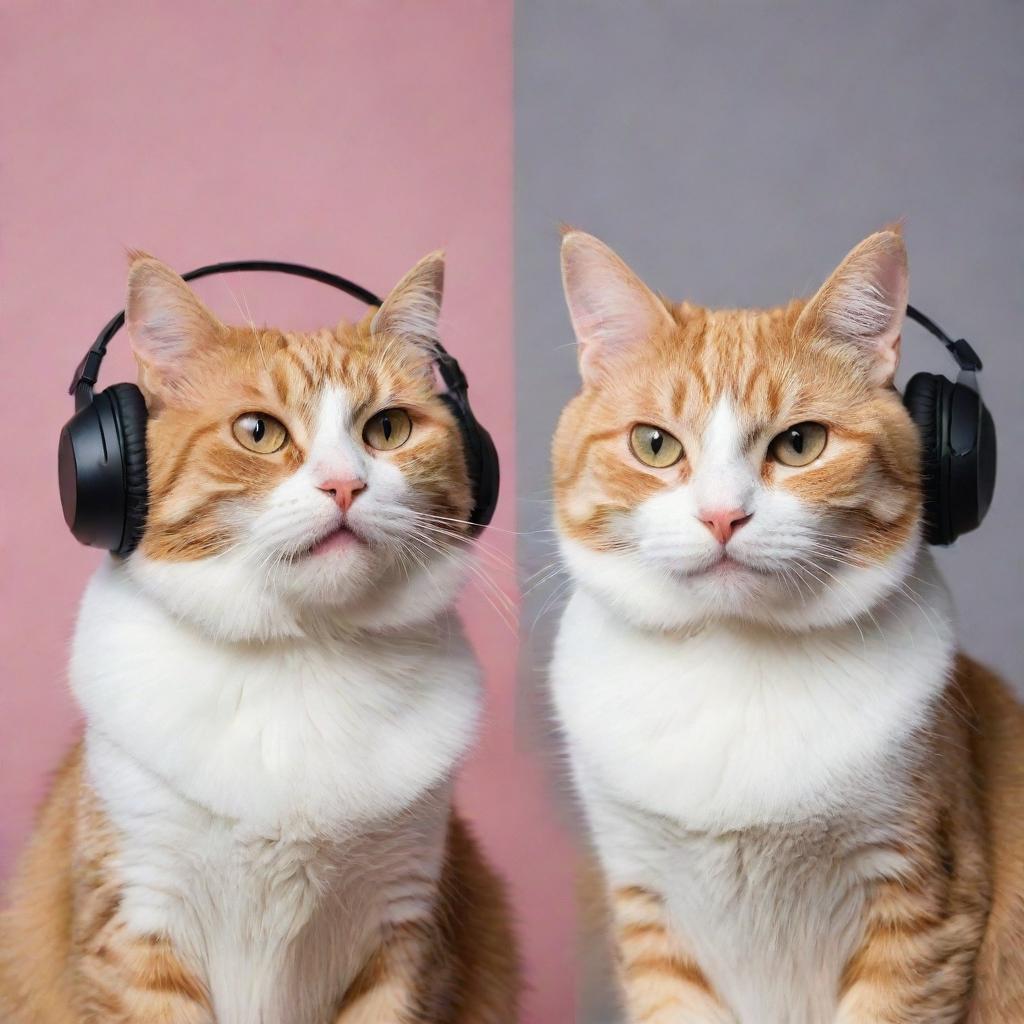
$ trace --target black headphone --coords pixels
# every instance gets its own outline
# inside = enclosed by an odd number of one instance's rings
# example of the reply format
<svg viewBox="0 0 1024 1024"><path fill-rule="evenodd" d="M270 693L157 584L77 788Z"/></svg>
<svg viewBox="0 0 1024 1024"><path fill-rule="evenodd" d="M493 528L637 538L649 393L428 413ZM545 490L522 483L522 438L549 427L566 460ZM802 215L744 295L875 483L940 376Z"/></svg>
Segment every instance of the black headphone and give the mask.
<svg viewBox="0 0 1024 1024"><path fill-rule="evenodd" d="M960 371L955 383L943 375L919 372L910 379L904 392L903 401L920 434L922 447L923 509L926 540L933 545L947 545L980 525L990 506L995 487L997 450L994 422L980 395L976 377L982 368L981 360L966 339L952 340L939 326L911 305L907 305L907 315L941 341L957 363Z"/></svg>
<svg viewBox="0 0 1024 1024"><path fill-rule="evenodd" d="M132 383L116 383L95 394L94 389L108 343L126 321L122 310L104 326L76 370L68 392L75 397L76 413L62 429L58 449L59 488L65 520L78 542L126 556L137 546L145 529L148 501L146 434L148 412L140 389ZM497 502L500 476L497 452L490 434L475 418L468 399L468 382L458 362L437 342L434 353L435 364L447 390L439 396L453 413L461 432L474 505L470 518L472 536L478 535L492 520ZM186 281L219 274L242 271L272 271L310 279L335 287L369 305L381 307L383 301L371 292L336 274L302 265L275 261L252 260L217 263L199 268L182 275Z"/></svg>

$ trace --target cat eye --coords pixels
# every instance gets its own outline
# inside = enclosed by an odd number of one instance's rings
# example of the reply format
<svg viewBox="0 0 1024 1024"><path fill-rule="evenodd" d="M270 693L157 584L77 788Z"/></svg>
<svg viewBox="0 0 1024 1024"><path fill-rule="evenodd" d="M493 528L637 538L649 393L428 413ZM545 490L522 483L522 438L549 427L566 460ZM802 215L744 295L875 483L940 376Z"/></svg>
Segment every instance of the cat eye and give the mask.
<svg viewBox="0 0 1024 1024"><path fill-rule="evenodd" d="M288 439L288 432L280 421L265 413L254 412L241 415L233 422L232 429L235 438L244 448L259 454L271 454L281 449Z"/></svg>
<svg viewBox="0 0 1024 1024"><path fill-rule="evenodd" d="M781 464L792 467L800 467L808 465L819 457L825 448L828 434L826 427L821 424L812 422L802 422L786 429L775 437L770 443L769 450L773 458Z"/></svg>
<svg viewBox="0 0 1024 1024"><path fill-rule="evenodd" d="M630 447L637 459L646 465L656 468L667 468L678 462L683 455L683 447L680 441L671 434L656 426L644 424L639 424L633 427L630 436Z"/></svg>
<svg viewBox="0 0 1024 1024"><path fill-rule="evenodd" d="M401 447L408 439L412 430L412 422L407 412L399 408L391 408L377 413L368 420L363 432L364 441L372 448L382 451L389 451Z"/></svg>

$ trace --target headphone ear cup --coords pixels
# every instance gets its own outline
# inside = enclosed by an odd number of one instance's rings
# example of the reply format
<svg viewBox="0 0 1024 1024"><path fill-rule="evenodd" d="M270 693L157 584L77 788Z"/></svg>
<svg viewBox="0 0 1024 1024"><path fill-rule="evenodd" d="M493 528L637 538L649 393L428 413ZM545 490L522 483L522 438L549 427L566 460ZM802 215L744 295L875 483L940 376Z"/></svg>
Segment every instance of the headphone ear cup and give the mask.
<svg viewBox="0 0 1024 1024"><path fill-rule="evenodd" d="M474 536L479 534L491 521L497 506L500 484L500 465L496 447L489 432L473 418L471 430L476 434L478 451L478 471L475 492L475 506L471 516L474 527Z"/></svg>
<svg viewBox="0 0 1024 1024"><path fill-rule="evenodd" d="M977 439L977 465L976 470L978 490L978 501L974 526L979 526L990 508L993 499L997 473L997 440L993 417L978 394L978 400L981 404L979 420L979 435Z"/></svg>
<svg viewBox="0 0 1024 1024"><path fill-rule="evenodd" d="M120 545L113 550L115 554L126 555L133 551L141 539L145 526L148 508L148 477L146 444L148 413L142 393L135 384L119 383L109 387L102 393L110 396L116 411L122 451L124 488L124 525Z"/></svg>
<svg viewBox="0 0 1024 1024"><path fill-rule="evenodd" d="M921 372L913 376L906 386L903 401L918 430L921 446L921 460L923 511L926 541L934 545L950 544L952 539L948 513L948 496L945 492L942 454L945 448L946 415L942 408L949 383L943 376Z"/></svg>
<svg viewBox="0 0 1024 1024"><path fill-rule="evenodd" d="M919 373L909 380L903 400L921 435L926 538L930 544L949 545L960 536L977 528L985 517L993 497L996 474L996 437L993 419L975 387L961 381L954 384L941 375Z"/></svg>
<svg viewBox="0 0 1024 1024"><path fill-rule="evenodd" d="M460 428L474 505L469 517L472 524L470 536L478 536L491 521L497 504L500 479L499 463L496 448L490 435L475 418L464 397L461 401L449 392L437 395L451 411Z"/></svg>

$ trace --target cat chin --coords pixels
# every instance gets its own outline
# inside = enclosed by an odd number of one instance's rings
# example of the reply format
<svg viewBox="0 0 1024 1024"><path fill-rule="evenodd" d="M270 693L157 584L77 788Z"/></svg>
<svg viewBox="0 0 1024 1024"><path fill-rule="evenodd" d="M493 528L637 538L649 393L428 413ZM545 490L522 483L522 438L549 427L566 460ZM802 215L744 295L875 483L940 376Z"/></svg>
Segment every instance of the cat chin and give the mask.
<svg viewBox="0 0 1024 1024"><path fill-rule="evenodd" d="M782 575L738 568L689 576L663 571L625 552L598 552L563 536L560 540L562 556L571 575L589 594L639 628L663 631L685 630L712 621L734 620L799 632L840 625L864 616L899 589L908 590L906 582L922 555L919 536L914 535L884 563L869 567L838 566L830 570L831 579L814 595L786 583Z"/></svg>
<svg viewBox="0 0 1024 1024"><path fill-rule="evenodd" d="M357 549L337 552L283 566L270 573L255 568L250 556L232 553L194 562L172 562L150 559L137 550L124 563L124 569L137 586L159 602L173 616L187 622L214 638L230 641L269 641L348 631L387 632L421 624L435 618L453 604L464 581L465 563L455 554L435 556L433 562L411 568L392 563L385 557Z"/></svg>

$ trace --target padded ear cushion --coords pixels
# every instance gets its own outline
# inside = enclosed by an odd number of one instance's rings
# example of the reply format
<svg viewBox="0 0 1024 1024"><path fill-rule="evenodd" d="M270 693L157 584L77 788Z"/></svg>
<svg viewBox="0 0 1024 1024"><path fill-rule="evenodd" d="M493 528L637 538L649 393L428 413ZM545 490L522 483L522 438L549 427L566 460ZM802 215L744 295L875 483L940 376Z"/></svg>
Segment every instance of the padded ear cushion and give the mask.
<svg viewBox="0 0 1024 1024"><path fill-rule="evenodd" d="M473 535L479 534L491 521L497 506L500 483L500 465L495 444L489 432L474 419L472 429L476 436L479 453L478 472L475 495L475 506L471 518L476 528Z"/></svg>
<svg viewBox="0 0 1024 1024"><path fill-rule="evenodd" d="M490 435L476 420L468 406L468 402L461 401L451 393L443 393L438 396L450 410L459 426L463 444L468 475L474 504L469 517L473 525L470 534L476 537L490 522L496 507L499 477L497 453Z"/></svg>
<svg viewBox="0 0 1024 1024"><path fill-rule="evenodd" d="M987 514L993 498L997 472L997 442L994 421L990 411L982 402L979 427L977 468L978 490L978 501L974 526L979 525Z"/></svg>
<svg viewBox="0 0 1024 1024"><path fill-rule="evenodd" d="M913 376L907 385L903 398L905 406L918 429L921 442L923 493L923 508L926 540L931 544L949 544L952 540L948 511L948 497L945 493L944 472L942 457L946 444L944 433L947 427L943 406L952 385L942 376L922 372Z"/></svg>
<svg viewBox="0 0 1024 1024"><path fill-rule="evenodd" d="M475 523L474 516L476 509L478 486L480 471L480 447L478 438L473 430L468 425L464 409L459 401L449 393L442 393L437 396L441 399L451 412L458 425L463 446L464 456L473 504L473 508L470 513L470 521Z"/></svg>
<svg viewBox="0 0 1024 1024"><path fill-rule="evenodd" d="M134 384L120 383L108 387L104 393L110 395L118 420L124 468L125 492L124 529L120 545L113 553L126 555L133 551L139 542L145 527L148 508L148 479L146 437L148 413L141 391Z"/></svg>

